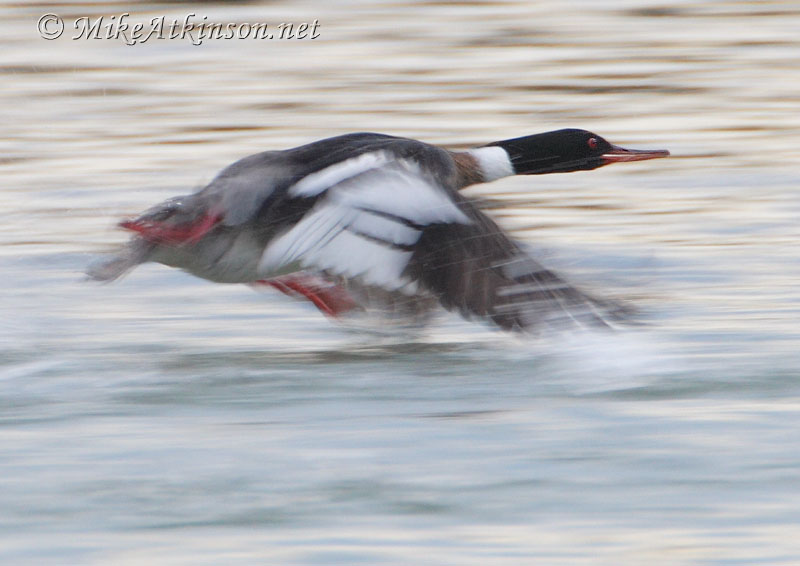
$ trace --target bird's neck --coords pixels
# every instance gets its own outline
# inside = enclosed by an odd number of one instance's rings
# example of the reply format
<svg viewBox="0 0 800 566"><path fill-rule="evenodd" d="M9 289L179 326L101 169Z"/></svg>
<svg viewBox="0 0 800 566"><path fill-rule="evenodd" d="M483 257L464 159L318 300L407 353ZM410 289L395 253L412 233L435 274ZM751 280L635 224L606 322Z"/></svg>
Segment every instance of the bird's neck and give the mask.
<svg viewBox="0 0 800 566"><path fill-rule="evenodd" d="M497 146L486 146L469 150L467 154L474 159L476 168L482 182L490 182L498 179L516 174L515 170L508 153L503 147Z"/></svg>

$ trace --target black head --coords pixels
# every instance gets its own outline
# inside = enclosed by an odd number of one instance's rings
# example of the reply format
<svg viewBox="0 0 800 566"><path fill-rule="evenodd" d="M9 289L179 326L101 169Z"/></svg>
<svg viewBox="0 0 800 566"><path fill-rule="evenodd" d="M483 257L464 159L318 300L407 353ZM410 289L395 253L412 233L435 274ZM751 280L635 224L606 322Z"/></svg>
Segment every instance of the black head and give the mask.
<svg viewBox="0 0 800 566"><path fill-rule="evenodd" d="M502 147L508 154L516 174L541 174L595 169L614 162L635 161L669 156L668 150L630 150L613 145L601 137L589 131L578 129L563 129L555 131L495 142L487 145Z"/></svg>

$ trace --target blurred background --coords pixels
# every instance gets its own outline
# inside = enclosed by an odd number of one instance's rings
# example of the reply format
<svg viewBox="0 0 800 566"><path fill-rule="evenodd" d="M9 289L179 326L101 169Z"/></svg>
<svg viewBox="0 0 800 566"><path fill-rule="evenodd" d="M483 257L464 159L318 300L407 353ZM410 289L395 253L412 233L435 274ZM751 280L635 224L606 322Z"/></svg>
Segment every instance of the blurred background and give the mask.
<svg viewBox="0 0 800 566"><path fill-rule="evenodd" d="M258 2L0 2L0 306L0 562L11 564L518 564L785 565L800 563L800 400L798 214L800 210L800 9L796 2L602 1L580 2ZM566 175L510 178L471 191L508 203L494 214L552 265L600 294L630 299L642 311L646 325L617 332L517 339L447 316L426 333L411 337L375 336L332 324L311 306L238 286L215 285L160 266L144 266L113 286L84 282L85 265L126 240L114 223L167 197L197 190L235 158L353 131L378 131L458 148L564 127L587 128L622 146L671 149L673 158ZM72 39L77 18L118 17L127 12L130 24L159 18L230 23L318 23L316 39L152 39L132 46L119 39ZM64 19L64 35L51 41L41 38L36 21L49 12Z"/></svg>

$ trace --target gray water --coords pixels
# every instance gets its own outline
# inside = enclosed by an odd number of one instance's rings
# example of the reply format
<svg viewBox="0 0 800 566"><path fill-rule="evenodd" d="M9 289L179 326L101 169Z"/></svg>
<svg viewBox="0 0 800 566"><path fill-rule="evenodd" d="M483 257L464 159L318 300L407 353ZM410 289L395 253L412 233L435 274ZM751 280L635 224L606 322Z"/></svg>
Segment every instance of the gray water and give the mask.
<svg viewBox="0 0 800 566"><path fill-rule="evenodd" d="M0 563L9 564L783 565L800 564L800 373L798 215L800 211L800 10L795 2L562 2L388 3L355 1L324 7L314 3L1 3L0 8L0 266ZM621 330L521 339L448 316L420 335L379 335L333 324L307 304L237 286L214 285L160 266L144 266L119 283L100 287L82 280L84 266L125 239L114 223L166 197L197 189L235 158L351 131L379 131L458 148L561 127L584 127L624 146L672 149L673 158L560 176L511 178L471 191L507 202L495 215L542 254L543 260L599 294L628 299L641 311L645 325ZM71 20L127 13L133 22L195 13L217 22L320 22L315 40L157 40L128 47L122 40L72 40ZM51 42L38 37L35 21L49 11L66 19L65 36Z"/></svg>

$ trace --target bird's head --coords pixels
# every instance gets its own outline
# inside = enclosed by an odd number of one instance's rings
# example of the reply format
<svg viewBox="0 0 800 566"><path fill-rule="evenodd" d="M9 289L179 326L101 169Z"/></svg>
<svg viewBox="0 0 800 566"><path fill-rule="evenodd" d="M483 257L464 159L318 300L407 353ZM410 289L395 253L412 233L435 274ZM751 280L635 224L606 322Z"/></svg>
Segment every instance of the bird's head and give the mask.
<svg viewBox="0 0 800 566"><path fill-rule="evenodd" d="M589 170L595 169L611 163L630 161L637 161L665 157L669 155L669 150L638 150L626 149L612 144L597 134L582 129L564 129L495 142L487 145L501 147L506 151L516 174L540 174Z"/></svg>

